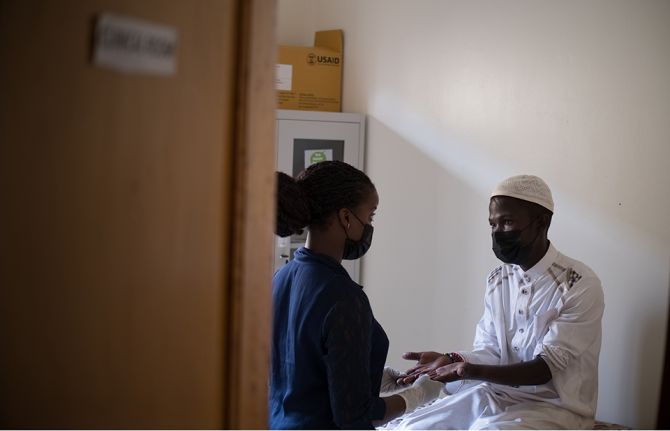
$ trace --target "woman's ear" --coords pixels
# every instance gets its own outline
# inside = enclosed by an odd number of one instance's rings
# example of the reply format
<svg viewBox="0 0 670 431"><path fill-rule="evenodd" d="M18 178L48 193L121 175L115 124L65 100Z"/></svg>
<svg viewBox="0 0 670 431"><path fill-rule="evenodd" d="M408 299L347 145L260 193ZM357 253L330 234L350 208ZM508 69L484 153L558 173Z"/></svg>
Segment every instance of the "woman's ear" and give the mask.
<svg viewBox="0 0 670 431"><path fill-rule="evenodd" d="M341 226L342 226L347 230L348 230L350 226L350 222L351 212L348 208L343 208L339 210L338 211L337 215Z"/></svg>

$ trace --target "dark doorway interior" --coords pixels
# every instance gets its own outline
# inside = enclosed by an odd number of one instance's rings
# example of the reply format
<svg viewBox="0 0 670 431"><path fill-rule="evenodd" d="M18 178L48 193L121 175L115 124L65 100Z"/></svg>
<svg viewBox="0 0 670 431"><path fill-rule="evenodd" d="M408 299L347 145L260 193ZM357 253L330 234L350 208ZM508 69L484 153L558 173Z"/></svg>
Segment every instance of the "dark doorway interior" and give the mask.
<svg viewBox="0 0 670 431"><path fill-rule="evenodd" d="M661 389L661 394L659 404L657 423L657 429L670 429L670 348L670 308L669 306L668 321L666 329L665 359L664 362Z"/></svg>

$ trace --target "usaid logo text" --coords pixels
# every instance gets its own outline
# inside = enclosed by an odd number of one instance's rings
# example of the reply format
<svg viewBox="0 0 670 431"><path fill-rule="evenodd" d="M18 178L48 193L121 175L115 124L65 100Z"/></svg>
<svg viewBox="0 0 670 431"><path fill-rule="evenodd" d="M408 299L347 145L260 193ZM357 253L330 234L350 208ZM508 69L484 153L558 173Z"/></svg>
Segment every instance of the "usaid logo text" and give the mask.
<svg viewBox="0 0 670 431"><path fill-rule="evenodd" d="M327 56L321 55L317 55L313 53L309 53L307 57L307 63L310 65L320 64L321 65L339 65L340 59L336 57Z"/></svg>

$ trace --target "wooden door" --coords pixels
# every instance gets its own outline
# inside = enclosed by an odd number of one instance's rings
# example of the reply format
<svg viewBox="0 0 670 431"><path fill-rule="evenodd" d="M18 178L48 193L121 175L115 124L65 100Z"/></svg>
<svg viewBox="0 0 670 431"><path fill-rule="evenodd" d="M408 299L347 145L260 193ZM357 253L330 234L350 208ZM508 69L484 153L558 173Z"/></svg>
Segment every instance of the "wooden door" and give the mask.
<svg viewBox="0 0 670 431"><path fill-rule="evenodd" d="M101 0L1 0L0 7L0 263L0 425L4 428L264 428L265 416L272 228L273 102L272 79L274 2L231 0L143 1ZM123 74L91 64L94 18L106 11L171 26L178 30L177 71L173 76ZM240 399L239 393L250 386L254 390ZM249 252L250 243L257 247L255 255Z"/></svg>

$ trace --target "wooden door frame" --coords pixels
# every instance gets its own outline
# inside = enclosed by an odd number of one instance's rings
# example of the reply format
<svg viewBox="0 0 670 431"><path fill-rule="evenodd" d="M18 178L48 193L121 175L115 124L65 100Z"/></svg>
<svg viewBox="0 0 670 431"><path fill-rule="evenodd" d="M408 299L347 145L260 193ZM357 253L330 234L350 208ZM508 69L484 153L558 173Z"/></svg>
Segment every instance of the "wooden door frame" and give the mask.
<svg viewBox="0 0 670 431"><path fill-rule="evenodd" d="M229 319L225 343L227 369L224 374L224 429L267 429L268 382L271 328L271 285L275 215L275 124L276 94L274 86L274 75L276 59L275 24L277 0L239 0L239 7L237 100L233 142L233 189L230 275L225 292Z"/></svg>

